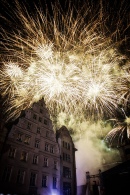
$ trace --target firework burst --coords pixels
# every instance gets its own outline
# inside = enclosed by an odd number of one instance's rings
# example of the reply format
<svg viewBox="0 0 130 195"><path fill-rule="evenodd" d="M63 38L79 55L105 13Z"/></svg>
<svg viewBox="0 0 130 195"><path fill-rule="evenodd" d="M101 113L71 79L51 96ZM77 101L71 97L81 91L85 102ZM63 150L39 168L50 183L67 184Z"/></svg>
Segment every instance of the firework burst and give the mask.
<svg viewBox="0 0 130 195"><path fill-rule="evenodd" d="M111 146L113 146L115 143L117 146L121 145L126 144L128 139L130 138L130 117L127 116L123 108L121 108L123 116L122 115L122 119L110 119L109 121L115 122L114 123L114 128L111 130L109 132L105 137L105 141Z"/></svg>
<svg viewBox="0 0 130 195"><path fill-rule="evenodd" d="M13 13L11 13L11 20L4 19L7 23L9 27L16 23L16 28L10 31L2 30L2 41L1 43L3 64L0 73L1 78L0 85L1 94L3 99L6 97L6 102L7 106L6 111L8 117L7 121L11 119L15 119L20 115L21 111L30 107L33 103L38 101L43 98L51 115L57 114L61 112L77 114L84 114L89 119L100 119L106 116L113 116L118 109L118 100L125 98L124 92L119 92L120 87L124 86L126 82L123 78L125 74L124 70L120 71L119 65L125 57L118 52L118 44L112 41L113 36L117 33L117 28L109 37L108 34L109 30L105 31L106 27L106 18L101 17L101 12L98 14L92 13L92 7L88 6L83 6L80 10L70 6L65 13L59 4L52 6L52 13L46 12L35 6L35 14L29 12L26 6L22 5L16 1ZM127 94L127 99L129 99L129 94Z"/></svg>

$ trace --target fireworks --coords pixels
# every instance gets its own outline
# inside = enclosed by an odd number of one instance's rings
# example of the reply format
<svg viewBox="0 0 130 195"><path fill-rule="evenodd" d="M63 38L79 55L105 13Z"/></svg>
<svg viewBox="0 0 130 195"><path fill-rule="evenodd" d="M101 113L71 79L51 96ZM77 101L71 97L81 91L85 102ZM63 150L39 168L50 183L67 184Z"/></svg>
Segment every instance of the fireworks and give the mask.
<svg viewBox="0 0 130 195"><path fill-rule="evenodd" d="M30 107L33 103L38 101L43 98L51 115L62 112L75 115L83 114L88 119L101 119L105 116L113 116L119 108L118 107L118 102L123 100L128 102L129 98L129 87L125 88L126 78L129 83L129 75L125 78L126 73L124 69L119 66L126 57L120 54L117 47L117 43L112 41L113 36L117 31L108 36L108 32L104 30L106 18L101 17L101 13L97 14L97 17L93 15L91 6L90 8L78 10L70 6L67 13L64 13L60 6L52 6L53 14L46 13L41 9L35 7L36 11L35 15L28 13L26 6L22 6L16 1L16 5L11 18L17 27L10 32L6 30L3 30L2 35L2 42L1 46L3 51L2 57L3 63L0 73L1 78L0 85L1 94L3 99L6 97L6 102L7 106L6 111L8 119L6 120L15 119L20 115L21 111ZM127 99L125 99L125 93L123 89L127 89ZM11 26L11 22L7 21Z"/></svg>
<svg viewBox="0 0 130 195"><path fill-rule="evenodd" d="M115 120L116 123L113 129L109 131L109 132L105 137L105 141L111 146L115 145L114 144L118 146L121 144L125 144L128 137L129 139L130 137L130 119L129 117L125 117L127 118L121 121L119 120Z"/></svg>
<svg viewBox="0 0 130 195"><path fill-rule="evenodd" d="M111 119L112 122L113 120L115 124L113 129L109 131L110 132L106 135L105 139L107 143L108 141L109 145L111 145L112 147L113 143L118 145L123 144L125 144L128 137L129 139L130 137L130 117L127 117L127 116L123 108L121 108L123 116L123 118L119 120L120 119Z"/></svg>

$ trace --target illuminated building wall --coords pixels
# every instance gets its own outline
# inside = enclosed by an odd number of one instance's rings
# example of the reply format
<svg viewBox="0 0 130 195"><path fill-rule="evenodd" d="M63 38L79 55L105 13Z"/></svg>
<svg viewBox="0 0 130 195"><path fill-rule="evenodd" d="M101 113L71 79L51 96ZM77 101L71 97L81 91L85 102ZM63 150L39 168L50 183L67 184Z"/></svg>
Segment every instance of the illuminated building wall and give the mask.
<svg viewBox="0 0 130 195"><path fill-rule="evenodd" d="M18 122L10 127L10 132L3 151L2 156L0 160L0 193L5 193L23 195L29 194L30 195L62 195L60 194L69 195L75 195L75 191L76 185L75 180L76 182L75 167L74 146L71 138L66 128L62 128L57 134L58 138L58 142L57 144L56 136L53 130L53 126L46 108L43 101L33 104L32 108L25 111L24 116L20 116ZM62 130L65 130L63 135ZM62 134L60 137L60 133Z"/></svg>
<svg viewBox="0 0 130 195"><path fill-rule="evenodd" d="M60 170L59 165L60 165L59 158L59 152L54 133L52 129L52 124L47 111L43 102L38 103L33 105L32 109L25 111L25 117L20 117L17 125L13 125L13 126L10 132L8 141L6 145L7 150L5 151L2 159L1 160L0 170L1 188L0 186L1 192L11 193L28 194L32 195L33 194L52 194L54 191L57 195L59 191Z"/></svg>

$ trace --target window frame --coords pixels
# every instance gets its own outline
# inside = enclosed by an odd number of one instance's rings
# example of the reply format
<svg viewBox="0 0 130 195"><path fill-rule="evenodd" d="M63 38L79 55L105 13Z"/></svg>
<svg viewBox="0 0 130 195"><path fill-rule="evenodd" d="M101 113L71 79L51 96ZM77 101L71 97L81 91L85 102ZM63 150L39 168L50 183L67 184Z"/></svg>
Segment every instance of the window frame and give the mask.
<svg viewBox="0 0 130 195"><path fill-rule="evenodd" d="M25 135L24 142L24 143L29 145L30 143L31 136L27 135Z"/></svg>
<svg viewBox="0 0 130 195"><path fill-rule="evenodd" d="M16 182L19 184L24 184L25 174L25 170L23 170L19 169L17 174L17 178Z"/></svg>
<svg viewBox="0 0 130 195"><path fill-rule="evenodd" d="M38 163L38 156L39 155L35 154L33 156L33 164L37 165Z"/></svg>
<svg viewBox="0 0 130 195"><path fill-rule="evenodd" d="M35 140L35 148L40 148L40 140L36 139Z"/></svg>
<svg viewBox="0 0 130 195"><path fill-rule="evenodd" d="M53 189L57 189L57 180L58 180L56 176L53 176Z"/></svg>
<svg viewBox="0 0 130 195"><path fill-rule="evenodd" d="M48 176L46 174L42 174L42 187L45 188L47 187L48 181Z"/></svg>
<svg viewBox="0 0 130 195"><path fill-rule="evenodd" d="M46 157L44 157L43 165L44 167L48 167L49 163L48 162L48 158Z"/></svg>
<svg viewBox="0 0 130 195"><path fill-rule="evenodd" d="M16 148L11 146L9 150L8 157L11 158L15 158L16 152Z"/></svg>
<svg viewBox="0 0 130 195"><path fill-rule="evenodd" d="M12 166L8 165L4 168L4 169L2 177L2 181L6 182L10 182L10 180L12 172Z"/></svg>
<svg viewBox="0 0 130 195"><path fill-rule="evenodd" d="M30 186L35 187L36 185L37 177L37 173L35 172L31 172L30 177Z"/></svg>
<svg viewBox="0 0 130 195"><path fill-rule="evenodd" d="M28 154L28 152L24 151L21 152L20 161L27 162ZM22 156L23 154L23 158Z"/></svg>
<svg viewBox="0 0 130 195"><path fill-rule="evenodd" d="M45 143L45 151L49 151L49 144L47 143Z"/></svg>

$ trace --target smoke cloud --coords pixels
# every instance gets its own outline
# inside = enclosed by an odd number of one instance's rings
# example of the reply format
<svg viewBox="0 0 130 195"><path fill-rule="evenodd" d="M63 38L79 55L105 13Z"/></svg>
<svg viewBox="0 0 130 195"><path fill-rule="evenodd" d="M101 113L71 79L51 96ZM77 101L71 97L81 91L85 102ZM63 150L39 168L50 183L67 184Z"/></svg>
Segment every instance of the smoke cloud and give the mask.
<svg viewBox="0 0 130 195"><path fill-rule="evenodd" d="M89 171L91 175L92 174L97 174L99 169L102 171L106 170L111 167L115 166L116 164L117 163L121 161L119 153L120 152L116 149L110 148L105 141L104 138L111 129L112 128L110 123L108 122L100 121L94 122L86 121L84 117L80 116L76 118L72 115L68 116L61 112L57 118L57 122L55 125L58 127L62 126L60 125L65 125L68 129L69 130L77 150L75 154L76 154L76 165L77 181L77 185L84 185L86 182L86 172Z"/></svg>

